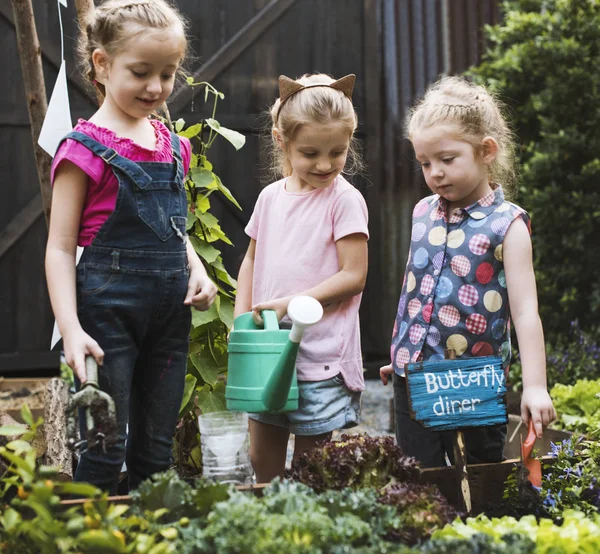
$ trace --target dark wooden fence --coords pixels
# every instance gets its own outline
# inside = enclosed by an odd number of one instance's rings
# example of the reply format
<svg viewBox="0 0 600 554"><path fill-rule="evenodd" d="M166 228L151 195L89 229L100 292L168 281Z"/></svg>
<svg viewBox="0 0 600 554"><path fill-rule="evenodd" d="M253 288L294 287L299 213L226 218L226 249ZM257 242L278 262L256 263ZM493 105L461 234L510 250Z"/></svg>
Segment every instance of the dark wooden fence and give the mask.
<svg viewBox="0 0 600 554"><path fill-rule="evenodd" d="M210 155L216 171L245 209L241 213L224 202L213 202L215 213L236 247L224 247L225 264L235 275L249 239L242 232L266 176L267 158L260 144L265 122L264 111L277 95L277 78L281 73L293 77L318 70L339 77L352 72L358 76L354 97L360 120L359 136L363 143L369 174L354 180L369 205L371 230L369 276L361 313L365 360L374 364L385 360L408 249L412 205L427 192L401 132L406 109L440 73L458 73L477 62L482 52L482 25L498 21L498 0L221 0L217 2L178 1L179 8L189 19L195 58L189 68L225 94L216 118L223 124L247 135L247 145L237 154L225 141L215 143ZM41 208L10 0L0 0L0 73L6 81L0 92L0 363L22 352L32 356L47 351L53 322L44 280L43 259L47 234ZM56 1L34 1L37 28L42 48L47 89L49 95L60 64L60 37ZM72 0L63 15L72 118L88 117L94 112L94 101L87 93L72 56L77 32L75 8ZM172 118L183 118L190 124L210 115L202 97L183 87L170 101Z"/></svg>

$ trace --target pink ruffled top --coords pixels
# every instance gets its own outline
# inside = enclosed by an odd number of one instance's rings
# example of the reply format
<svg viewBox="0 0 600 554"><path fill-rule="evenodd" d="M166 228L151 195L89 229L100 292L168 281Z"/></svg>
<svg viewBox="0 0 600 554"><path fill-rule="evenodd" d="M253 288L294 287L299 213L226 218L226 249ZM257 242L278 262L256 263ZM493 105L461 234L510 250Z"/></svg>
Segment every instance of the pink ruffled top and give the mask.
<svg viewBox="0 0 600 554"><path fill-rule="evenodd" d="M54 158L51 171L51 180L53 184L56 170L63 160L68 160L77 166L88 175L88 186L81 216L78 245L84 247L90 245L101 227L115 208L118 191L118 181L109 165L80 143L72 139L66 139L60 146ZM73 130L83 133L100 143L115 150L118 154L133 161L150 162L169 162L173 160L171 144L171 135L169 129L159 120L150 120L155 132L157 146L152 150L146 148L125 137L120 137L110 130L85 120L80 119ZM182 158L185 174L189 169L191 154L191 144L187 138L180 137Z"/></svg>

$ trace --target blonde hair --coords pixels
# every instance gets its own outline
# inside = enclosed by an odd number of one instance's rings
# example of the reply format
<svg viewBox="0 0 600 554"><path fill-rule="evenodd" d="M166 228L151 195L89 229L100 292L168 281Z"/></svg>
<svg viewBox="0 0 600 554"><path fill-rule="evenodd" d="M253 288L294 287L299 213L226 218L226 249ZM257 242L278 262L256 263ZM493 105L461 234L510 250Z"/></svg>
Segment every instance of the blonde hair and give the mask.
<svg viewBox="0 0 600 554"><path fill-rule="evenodd" d="M186 56L188 47L186 35L187 23L184 17L175 7L165 0L107 0L98 7L90 11L84 30L80 33L78 44L78 54L83 72L91 84L104 96L105 94L104 86L96 81L96 74L92 56L93 52L98 48L104 50L111 58L121 52L127 42L141 33L149 30L163 30L177 27L181 30L182 40L182 61Z"/></svg>
<svg viewBox="0 0 600 554"><path fill-rule="evenodd" d="M421 130L437 125L453 125L458 129L457 138L470 143L478 156L481 152L483 138L488 137L494 138L498 144L498 152L495 159L488 167L488 179L502 185L508 198L516 196L517 180L517 172L515 156L515 139L507 121L502 113L504 106L489 90L460 77L443 77L430 87L421 101L409 112L406 122L406 134L410 141Z"/></svg>
<svg viewBox="0 0 600 554"><path fill-rule="evenodd" d="M358 123L358 119L351 100L341 91L327 86L306 88L296 93L285 101L280 109L281 102L279 97L269 109L270 121L270 133L271 177L275 179L281 176L288 177L293 173L286 150L280 146L275 136L275 130L286 146L292 140L301 126L307 124L326 125L330 123L341 124L347 128L350 139L347 161L343 173L352 174L360 172L363 167L358 142L354 136ZM336 80L325 74L306 74L295 81L305 86L319 84L329 85Z"/></svg>

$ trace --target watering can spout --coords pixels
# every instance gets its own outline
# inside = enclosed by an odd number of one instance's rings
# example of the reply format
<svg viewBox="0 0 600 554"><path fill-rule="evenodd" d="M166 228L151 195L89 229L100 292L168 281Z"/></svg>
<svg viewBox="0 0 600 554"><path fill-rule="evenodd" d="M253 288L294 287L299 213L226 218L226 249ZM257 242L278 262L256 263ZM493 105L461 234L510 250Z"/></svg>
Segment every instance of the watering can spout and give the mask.
<svg viewBox="0 0 600 554"><path fill-rule="evenodd" d="M269 411L278 411L284 408L291 387L299 345L306 327L316 324L323 317L323 309L321 304L314 298L307 296L296 296L290 302L288 308L288 314L293 324L289 335L289 339L284 348L277 363L264 388L262 395L263 402Z"/></svg>

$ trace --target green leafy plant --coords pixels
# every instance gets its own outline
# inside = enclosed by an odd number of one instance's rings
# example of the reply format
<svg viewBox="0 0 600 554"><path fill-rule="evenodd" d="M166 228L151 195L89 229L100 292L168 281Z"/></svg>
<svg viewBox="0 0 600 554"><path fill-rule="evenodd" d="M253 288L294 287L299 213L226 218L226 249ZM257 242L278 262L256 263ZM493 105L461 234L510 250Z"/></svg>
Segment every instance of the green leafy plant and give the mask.
<svg viewBox="0 0 600 554"><path fill-rule="evenodd" d="M225 138L238 150L245 144L245 137L239 133L221 126L215 118L218 100L225 96L208 83L195 81L189 77L188 84L193 87L205 87L205 101L212 97L212 117L184 129L185 123L182 119L175 122L175 128L179 135L188 138L192 144L192 154L190 168L185 184L188 197L189 212L186 229L191 242L219 291L214 303L208 311L193 311L188 373L181 415L190 410L196 403L204 413L224 409L224 391L218 377L227 370L227 334L233 323L233 294L237 284L224 267L221 252L214 244L221 241L231 246L231 242L222 230L216 217L210 213L212 193L218 192L241 211L240 206L227 187L224 186L207 157L207 153L218 136Z"/></svg>
<svg viewBox="0 0 600 554"><path fill-rule="evenodd" d="M245 144L245 137L239 133L221 126L215 118L218 101L225 96L207 82L196 82L190 77L187 82L191 87L204 87L205 102L212 98L212 116L186 128L184 119L179 119L174 124L175 131L181 136L189 139L192 146L190 169L185 181L188 203L187 232L194 249L203 262L209 276L218 288L218 293L212 306L206 311L193 310L187 373L183 399L180 409L180 419L175 438L175 457L180 473L184 475L198 475L201 467L201 454L197 416L197 410L206 413L225 409L225 392L224 377L227 370L227 337L233 323L234 292L237 284L224 267L221 252L216 245L220 242L231 245L231 241L222 230L216 217L210 211L212 193L218 193L237 208L242 209L229 190L213 170L213 166L208 159L208 153L218 136L223 137L238 150Z"/></svg>
<svg viewBox="0 0 600 554"><path fill-rule="evenodd" d="M181 554L180 542L182 534L190 527L198 529L216 502L229 498L229 487L199 479L193 486L179 479L173 471L158 475L143 483L132 496L132 506L109 502L107 494L89 484L56 481L57 472L55 468L36 464L36 452L32 444L42 423L41 417L35 421L26 405L20 413L30 429L8 426L0 427L0 436L21 436L0 448L0 454L9 464L7 472L0 480L0 552L27 554L75 554L86 553L109 554ZM87 499L71 507L61 505L61 501L74 496Z"/></svg>
<svg viewBox="0 0 600 554"><path fill-rule="evenodd" d="M592 516L597 515L600 509L600 443L592 440L585 440L580 436L574 435L558 444L552 444L552 450L548 454L555 459L552 464L544 464L542 485L537 494L537 504L533 501L526 508L535 515L561 520L565 510L571 509ZM516 478L520 469L516 468L507 480L504 497L507 504L507 510L512 509L514 513L523 513L522 498L518 489L524 485Z"/></svg>
<svg viewBox="0 0 600 554"><path fill-rule="evenodd" d="M555 384L550 393L553 403L559 418L554 422L553 426L572 431L587 434L600 434L600 379L594 380L582 379L571 385Z"/></svg>
<svg viewBox="0 0 600 554"><path fill-rule="evenodd" d="M503 17L500 24L486 28L488 47L482 63L469 72L475 79L495 89L507 104L520 142L522 166L522 183L517 200L532 216L535 264L541 317L550 343L568 332L568 323L578 318L583 329L598 336L600 316L600 258L597 254L597 237L600 233L600 110L600 3L594 0L511 0L502 2Z"/></svg>
<svg viewBox="0 0 600 554"><path fill-rule="evenodd" d="M535 543L529 537L515 533L509 533L500 537L500 540L496 540L490 536L483 533L478 533L468 538L462 538L440 539L429 541L411 551L415 553L431 554L534 554L537 552Z"/></svg>
<svg viewBox="0 0 600 554"><path fill-rule="evenodd" d="M185 517L190 519L204 517L208 514L216 502L227 500L232 492L232 486L210 482L204 479L198 479L194 481L193 485L181 479L173 469L165 472L158 474L147 480L131 493L134 513L141 515L149 511L153 512L160 509L167 509L168 513L161 520L167 522L175 522Z"/></svg>
<svg viewBox="0 0 600 554"><path fill-rule="evenodd" d="M502 544L507 536L521 536L529 539L535 543L535 554L571 554L577 552L595 552L600 551L600 516L596 515L588 516L581 512L573 510L566 510L563 514L562 523L558 525L549 519L536 519L534 515L525 516L518 520L512 517L491 518L481 515L474 518L467 518L465 522L458 519L433 534L433 539L471 539L477 535L484 534L492 538L494 543ZM521 543L526 549L521 552L532 552L527 548L527 543ZM518 550L503 550L507 552L518 552Z"/></svg>
<svg viewBox="0 0 600 554"><path fill-rule="evenodd" d="M379 502L383 504L395 507L400 521L398 528L388 532L386 536L389 540L399 541L408 544L414 544L429 538L434 531L453 521L457 516L456 510L452 507L435 486L431 485L422 485L414 483L392 483L384 488L380 493Z"/></svg>
<svg viewBox="0 0 600 554"><path fill-rule="evenodd" d="M6 426L0 428L0 436L21 436L0 448L0 455L9 463L8 468L1 480L0 499L0 551L24 554L45 554L86 552L109 553L142 552L156 554L168 554L175 551L167 543L159 549L150 550L157 542L163 542L163 538L147 536L144 543L133 537L129 540L132 548L126 549L126 534L132 535L131 531L148 525L146 519L142 522L127 520L121 517L130 507L122 505L109 504L106 495L93 486L84 483L59 482L54 479L58 473L56 468L36 464L37 453L32 444L43 422L41 418L35 420L26 404L20 412L29 429ZM61 500L71 495L93 498L95 502L87 502L78 508L64 509L59 507Z"/></svg>
<svg viewBox="0 0 600 554"><path fill-rule="evenodd" d="M303 484L276 481L264 491L264 498L258 498L244 493L234 492L228 501L217 503L207 519L207 523L202 532L202 544L208 552L242 552L246 554L278 554L282 552L293 554L337 553L354 553L399 552L397 547L382 538L381 531L390 525L398 526L394 509L377 503L375 491L332 491L320 496ZM386 521L382 526L380 520ZM202 550L191 550L195 553Z"/></svg>

